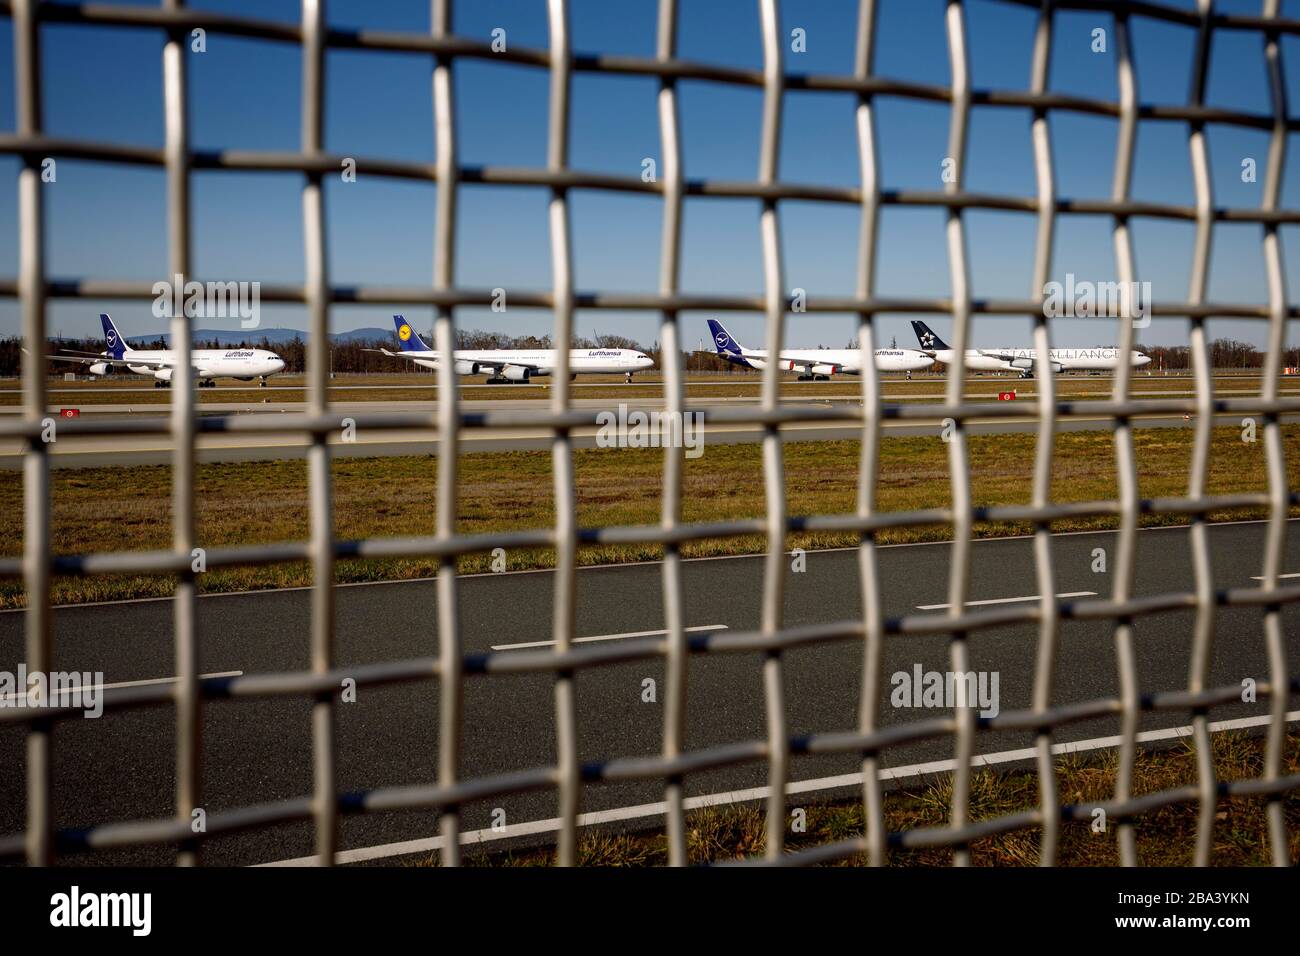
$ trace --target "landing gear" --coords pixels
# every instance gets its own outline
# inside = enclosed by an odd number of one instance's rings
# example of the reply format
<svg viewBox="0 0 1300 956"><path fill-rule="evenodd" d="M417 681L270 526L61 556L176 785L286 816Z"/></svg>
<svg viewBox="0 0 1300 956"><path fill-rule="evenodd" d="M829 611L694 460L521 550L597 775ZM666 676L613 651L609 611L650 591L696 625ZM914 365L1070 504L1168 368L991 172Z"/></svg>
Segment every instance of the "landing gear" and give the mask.
<svg viewBox="0 0 1300 956"><path fill-rule="evenodd" d="M268 387L268 382L266 376L261 376L260 387L264 388Z"/></svg>
<svg viewBox="0 0 1300 956"><path fill-rule="evenodd" d="M1020 372L1019 378L1024 379L1033 379L1033 374L1032 370L1024 370Z"/></svg>
<svg viewBox="0 0 1300 956"><path fill-rule="evenodd" d="M633 373L629 371L629 372L625 373L625 384L631 384L633 379Z"/></svg>

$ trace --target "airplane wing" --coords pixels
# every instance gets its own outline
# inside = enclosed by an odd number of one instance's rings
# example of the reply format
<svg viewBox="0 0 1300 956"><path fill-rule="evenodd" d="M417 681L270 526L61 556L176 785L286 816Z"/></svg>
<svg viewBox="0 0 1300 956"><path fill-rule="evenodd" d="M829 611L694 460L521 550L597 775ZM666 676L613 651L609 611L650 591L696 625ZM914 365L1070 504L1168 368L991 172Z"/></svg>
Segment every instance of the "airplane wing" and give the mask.
<svg viewBox="0 0 1300 956"><path fill-rule="evenodd" d="M389 357L425 363L431 367L437 368L437 360L430 357L427 353L406 351L394 351L381 347L379 348L362 348L361 351L382 354Z"/></svg>
<svg viewBox="0 0 1300 956"><path fill-rule="evenodd" d="M500 375L507 365L514 367L527 369L531 375L537 373L540 369L538 365L513 362L506 363L500 362L486 362L477 360L472 363L477 367L477 373L495 376ZM395 352L382 347L377 349L365 348L361 351L378 353L390 357L422 362L429 367L435 368L439 367L439 361L429 357L427 353L400 351Z"/></svg>
<svg viewBox="0 0 1300 956"><path fill-rule="evenodd" d="M176 367L173 363L154 358L132 358L114 359L106 356L74 355L48 355L47 360L72 362L87 365L93 365L100 364L117 367L146 367L159 369Z"/></svg>
<svg viewBox="0 0 1300 956"><path fill-rule="evenodd" d="M995 350L977 350L980 355L998 360L1007 363L1009 368L1024 370L1036 369L1038 365L1037 359L1032 359L1026 356L1018 356L1010 352ZM1051 359L1048 366L1055 372L1063 371L1068 366L1057 360Z"/></svg>
<svg viewBox="0 0 1300 956"><path fill-rule="evenodd" d="M424 359L426 361L434 361L423 354L402 351L396 352L383 347L379 348L364 348L360 351L383 354L389 357L399 358L413 361L418 358Z"/></svg>

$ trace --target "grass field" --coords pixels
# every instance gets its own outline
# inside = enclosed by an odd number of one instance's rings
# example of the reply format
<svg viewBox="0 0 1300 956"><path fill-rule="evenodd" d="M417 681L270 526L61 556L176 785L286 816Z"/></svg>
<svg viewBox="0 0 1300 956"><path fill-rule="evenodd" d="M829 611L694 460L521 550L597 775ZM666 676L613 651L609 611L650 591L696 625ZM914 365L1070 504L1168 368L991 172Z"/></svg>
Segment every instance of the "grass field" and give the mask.
<svg viewBox="0 0 1300 956"><path fill-rule="evenodd" d="M166 466L53 470L53 545L56 554L168 548L170 544L170 469ZM308 535L307 474L303 460L200 465L197 472L198 544L211 547L305 539ZM433 534L436 456L337 459L333 462L336 535L342 539ZM466 454L461 461L458 531L468 534L546 527L553 523L551 458L548 451ZM651 449L579 449L574 454L580 527L658 523L663 452ZM763 516L764 485L758 444L707 446L703 457L685 462L684 520L694 522ZM785 450L789 514L852 513L855 508L859 445L854 441L792 443ZM885 511L948 506L947 446L937 437L889 437L882 440L878 506ZM968 437L975 505L1028 503L1035 437L1029 434L993 434ZM1057 435L1053 498L1057 501L1099 500L1116 496L1113 436L1100 430ZM1143 498L1185 494L1192 443L1190 428L1137 429L1135 440ZM1215 430L1209 478L1211 494L1263 490L1266 486L1263 442L1243 443L1237 428ZM107 575L56 579L53 600L60 603L167 595L173 585L168 577ZM310 570L304 563L212 570L201 575L200 588L210 593L310 584ZM433 559L342 560L336 568L339 582L429 577L437 568ZM0 472L0 555L19 555L22 549L23 505L21 472ZM584 566L654 559L662 553L656 545L583 546L578 559ZM696 541L683 548L687 557L755 553L764 549L761 537ZM851 534L791 534L788 546L810 549L854 545ZM945 527L907 527L881 533L882 543L944 539ZM1300 484L1300 425L1284 427L1291 488ZM549 549L512 551L506 558L510 569L550 567ZM1098 517L1059 522L1056 531L1113 528L1114 518ZM0 580L0 608L25 603L20 580ZM978 525L979 537L1029 533L1027 524ZM488 555L467 555L459 563L464 572L488 571ZM1181 515L1144 516L1144 525L1184 523ZM1238 511L1210 514L1210 520L1262 517L1262 513Z"/></svg>
<svg viewBox="0 0 1300 956"><path fill-rule="evenodd" d="M763 854L766 843L763 809L754 803L695 811L687 815L688 854L691 863L720 862ZM1262 798L1241 798L1219 802L1211 862L1218 866L1264 866L1271 862ZM1147 866L1186 866L1192 864L1199 806L1185 803L1144 814L1135 823L1140 864ZM597 866L654 866L668 863L666 840L660 821L656 830L604 830L592 827L579 832L578 863ZM1031 771L997 772L982 768L971 774L970 819L975 822L1035 808L1039 797L1037 774ZM1058 799L1064 804L1087 804L1109 800L1114 793L1117 751L1104 751L1086 755L1066 755L1057 760ZM893 791L885 797L885 820L890 832L946 825L951 797L951 778L942 775L932 783ZM865 832L861 801L806 804L806 831L786 830L787 848L792 851L852 838ZM1188 742L1167 749L1139 751L1135 762L1134 793L1138 795L1196 782L1196 755ZM1095 833L1089 822L1062 823L1057 863L1064 866L1118 866L1119 857L1114 825ZM1216 774L1219 780L1238 780L1262 775L1264 740L1234 732L1213 735ZM971 863L977 866L1030 866L1038 864L1040 834L1035 828L972 842ZM484 866L538 866L554 864L553 850L515 851L466 849L465 863ZM945 866L951 863L950 849L891 850L889 863L896 866ZM1300 859L1300 795L1293 792L1284 799L1292 863ZM1288 734L1283 776L1300 771L1300 734ZM842 866L865 865L861 855L837 863ZM433 865L432 856L416 865Z"/></svg>

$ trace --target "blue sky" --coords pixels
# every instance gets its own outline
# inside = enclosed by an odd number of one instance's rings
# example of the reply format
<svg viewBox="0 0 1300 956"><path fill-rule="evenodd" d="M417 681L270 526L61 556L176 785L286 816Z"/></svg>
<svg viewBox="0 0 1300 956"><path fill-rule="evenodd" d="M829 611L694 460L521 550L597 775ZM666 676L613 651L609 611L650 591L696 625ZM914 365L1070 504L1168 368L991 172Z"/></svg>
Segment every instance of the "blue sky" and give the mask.
<svg viewBox="0 0 1300 956"><path fill-rule="evenodd" d="M51 135L162 146L161 34L154 30L43 26L45 121ZM57 183L46 185L50 275L157 281L166 275L165 180L161 170L60 160ZM296 46L210 34L205 54L190 54L192 141L196 148L291 150L299 146L300 57ZM194 175L195 273L199 278L301 282L303 271L299 175L208 171ZM332 50L327 57L326 149L341 154L433 161L430 60L417 55ZM435 185L362 178L357 183L330 182L326 195L331 280L337 284L430 283ZM545 163L548 74L542 69L466 59L455 65L460 160L467 165L541 166ZM465 286L547 290L551 283L545 189L469 185L460 194L457 281ZM657 197L574 191L571 202L577 285L583 290L654 291L658 284L661 208ZM643 157L660 157L655 79L578 73L574 78L571 162L577 168L639 176ZM679 85L686 172L689 177L753 180L758 172L761 91L688 80ZM762 288L757 202L696 198L686 200L684 291L757 294ZM793 182L857 186L858 166L852 95L796 92L786 94L780 177ZM785 203L781 209L787 284L817 296L854 293L858 210L845 204ZM944 296L949 290L942 210L892 207L883 211L878 291L882 295ZM937 189L947 142L948 106L883 97L876 101L884 188ZM949 79L942 0L884 0L880 17L877 71L891 77L944 85ZM966 13L975 87L1023 90L1028 84L1035 11L994 0L972 0ZM1034 215L973 210L966 215L975 296L1026 298L1036 222ZM973 113L966 185L974 191L1035 195L1028 111L985 107ZM762 63L756 0L683 0L678 43L682 57L756 69ZM1103 117L1056 113L1051 120L1059 195L1076 198L1109 196L1117 122ZM805 29L808 52L786 57L791 72L846 73L852 69L857 4L843 0L784 2L783 30ZM1104 55L1090 51L1091 30L1113 26L1106 14L1058 12L1051 86L1062 92L1117 100L1113 39ZM1137 17L1131 21L1143 102L1186 103L1194 31ZM577 52L653 54L656 3L572 0L573 42ZM1133 194L1149 200L1191 204L1193 193L1185 124L1144 121L1139 132ZM1210 105L1267 112L1267 86L1259 34L1219 32L1211 52ZM1266 133L1213 125L1208 134L1217 205L1258 207L1264 178ZM1139 277L1150 280L1157 300L1185 299L1193 235L1190 223L1134 220ZM1219 225L1216 229L1209 298L1262 303L1266 297L1259 226ZM546 47L547 27L543 0L475 0L456 5L455 31L486 40L501 26L512 46ZM1053 273L1097 281L1115 279L1111 223L1105 216L1060 219ZM98 333L97 312L109 308L129 335L161 329L147 302L56 302L50 308L50 331L71 336ZM428 2L333 0L327 10L333 26L427 31ZM17 269L16 159L0 159L0 273L12 277ZM790 316L786 336L791 345L841 345L853 334L854 317L811 313ZM625 334L648 344L657 337L657 313L580 310L576 331ZM552 327L548 311L512 308L505 314L458 309L462 326L540 335ZM300 14L293 0L196 0L191 5L293 22ZM12 28L0 18L0 131L14 127ZM981 317L974 324L974 344L1015 344L1029 335L1029 319ZM1098 344L1115 337L1109 322L1075 319L1053 325L1060 345ZM335 306L330 315L334 331L389 324L385 308ZM1300 110L1300 40L1282 41L1291 111ZM1283 229L1290 296L1300 298L1300 227ZM1150 345L1186 342L1187 321L1169 318L1138 334ZM1212 321L1210 334L1264 342L1265 322ZM1300 206L1300 144L1292 141L1283 192L1284 205ZM263 325L306 327L301 307L266 305ZM721 315L741 340L761 340L760 314ZM883 338L913 343L906 316L882 318ZM17 303L0 299L0 336L20 330ZM703 338L705 313L686 315L685 344ZM1258 13L1259 0L1226 0L1216 9ZM1258 160L1258 182L1240 182L1242 157ZM419 328L428 327L432 310L406 307ZM1300 17L1300 2L1283 2L1283 14ZM949 320L927 318L942 334Z"/></svg>

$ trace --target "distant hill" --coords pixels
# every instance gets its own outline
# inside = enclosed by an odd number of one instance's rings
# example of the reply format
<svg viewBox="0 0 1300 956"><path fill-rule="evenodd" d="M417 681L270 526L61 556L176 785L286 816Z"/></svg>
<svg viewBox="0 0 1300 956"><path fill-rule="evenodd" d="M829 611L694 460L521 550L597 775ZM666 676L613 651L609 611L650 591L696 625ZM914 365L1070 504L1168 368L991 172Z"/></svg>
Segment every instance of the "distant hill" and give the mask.
<svg viewBox="0 0 1300 956"><path fill-rule="evenodd" d="M333 342L345 342L363 340L369 341L395 339L394 328L368 327L330 335Z"/></svg>

